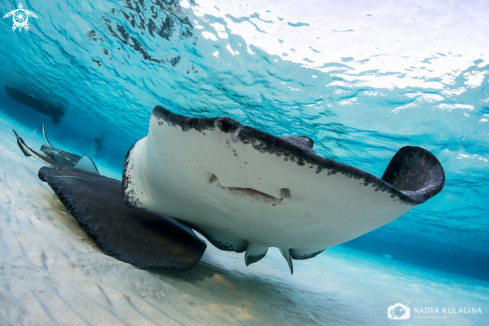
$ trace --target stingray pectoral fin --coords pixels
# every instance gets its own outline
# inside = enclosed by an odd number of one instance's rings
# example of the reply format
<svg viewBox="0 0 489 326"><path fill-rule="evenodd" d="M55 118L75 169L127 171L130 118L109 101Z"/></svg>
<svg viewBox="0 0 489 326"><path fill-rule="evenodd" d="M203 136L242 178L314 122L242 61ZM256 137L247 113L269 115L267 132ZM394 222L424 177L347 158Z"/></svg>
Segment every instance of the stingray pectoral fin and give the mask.
<svg viewBox="0 0 489 326"><path fill-rule="evenodd" d="M268 247L257 243L249 243L245 255L245 262L247 266L256 262L257 262L263 258L266 254L268 250Z"/></svg>
<svg viewBox="0 0 489 326"><path fill-rule="evenodd" d="M420 147L407 146L400 149L391 160L382 177L383 180L399 190L403 195L407 196L410 200L416 204L421 204L441 191L445 182L445 176L443 168L437 158L430 152Z"/></svg>
<svg viewBox="0 0 489 326"><path fill-rule="evenodd" d="M207 246L190 228L171 217L153 213L140 209L127 208L123 202L120 181L77 169L66 167L58 171L42 167L38 174L41 180L48 183L63 204L94 243L106 254L141 268L148 268L154 266L161 266L172 267L183 270L187 270L197 265Z"/></svg>
<svg viewBox="0 0 489 326"><path fill-rule="evenodd" d="M74 167L74 168L93 173L98 174L100 174L95 164L91 158L84 154L80 160L78 161Z"/></svg>
<svg viewBox="0 0 489 326"><path fill-rule="evenodd" d="M289 249L285 249L279 248L280 251L283 256L287 262L290 270L291 274L293 274L293 266L292 259L289 252Z"/></svg>
<svg viewBox="0 0 489 326"><path fill-rule="evenodd" d="M14 133L17 139L17 143L20 148L25 156L32 156L36 158L38 160L45 165L50 167L51 168L57 170L59 170L64 166L36 152L26 145L23 139L13 130Z"/></svg>

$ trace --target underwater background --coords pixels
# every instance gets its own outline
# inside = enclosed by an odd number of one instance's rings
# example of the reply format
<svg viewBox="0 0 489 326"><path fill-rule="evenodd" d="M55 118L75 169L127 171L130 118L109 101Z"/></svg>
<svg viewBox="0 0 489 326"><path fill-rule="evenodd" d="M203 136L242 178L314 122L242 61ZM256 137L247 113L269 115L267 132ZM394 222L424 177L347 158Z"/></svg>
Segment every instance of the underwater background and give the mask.
<svg viewBox="0 0 489 326"><path fill-rule="evenodd" d="M489 282L489 4L485 1L307 1L170 1L158 0L52 1L30 0L21 3L39 17L27 20L31 30L12 31L12 18L4 19L0 24L0 113L39 132L43 121L47 117L47 132L55 146L80 154L85 153L120 177L126 152L138 138L146 136L151 112L156 104L177 113L197 117L226 116L274 135L306 135L315 141L314 150L319 155L354 166L380 177L393 155L403 146L420 146L430 151L439 159L446 173L446 186L438 195L388 225L342 245L386 260L411 264L411 269L428 268ZM16 102L7 94L5 86L19 90L63 111L63 117L53 119ZM18 7L18 1L3 0L0 6L2 16Z"/></svg>

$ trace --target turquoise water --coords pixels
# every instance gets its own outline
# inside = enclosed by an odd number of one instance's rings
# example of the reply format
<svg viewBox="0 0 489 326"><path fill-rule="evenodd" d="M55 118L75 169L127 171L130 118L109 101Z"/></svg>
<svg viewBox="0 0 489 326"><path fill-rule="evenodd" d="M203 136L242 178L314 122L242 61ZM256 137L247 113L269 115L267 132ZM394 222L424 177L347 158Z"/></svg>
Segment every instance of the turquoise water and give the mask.
<svg viewBox="0 0 489 326"><path fill-rule="evenodd" d="M131 145L146 134L152 108L158 104L181 114L203 117L227 116L274 135L306 135L315 141L315 153L381 176L390 159L398 149L406 145L422 146L435 154L445 169L447 183L441 193L392 223L344 245L351 248L411 264L489 281L489 180L489 63L488 59L489 7L482 1L468 1L460 3L399 1L372 3L354 1L342 4L314 1L304 4L292 2L257 2L129 0L121 1L49 1L31 0L22 4L39 18L29 18L30 31L12 32L12 19L4 19L0 25L0 102L3 113L38 131L45 116L11 100L4 91L5 85L21 90L47 103L64 108L66 114L58 125L48 119L47 128L51 138L68 149L91 156L97 161L121 173L125 154ZM18 7L14 0L0 3L2 15Z"/></svg>

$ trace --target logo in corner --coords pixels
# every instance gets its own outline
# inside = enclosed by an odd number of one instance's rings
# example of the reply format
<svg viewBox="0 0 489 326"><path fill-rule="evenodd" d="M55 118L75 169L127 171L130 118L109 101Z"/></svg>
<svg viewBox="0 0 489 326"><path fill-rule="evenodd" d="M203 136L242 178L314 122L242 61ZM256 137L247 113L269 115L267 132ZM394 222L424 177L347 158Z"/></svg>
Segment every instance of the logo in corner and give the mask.
<svg viewBox="0 0 489 326"><path fill-rule="evenodd" d="M23 9L23 5L19 2L18 9L14 10L11 11L4 16L3 15L3 19L13 16L13 20L12 31L15 31L18 27L19 31L21 31L23 27L27 32L29 29L27 22L30 15L34 18L38 18L35 14L30 11Z"/></svg>
<svg viewBox="0 0 489 326"><path fill-rule="evenodd" d="M397 304L388 307L387 315L389 319L399 320L403 320L411 318L410 317L410 308L407 306L400 303L395 303Z"/></svg>

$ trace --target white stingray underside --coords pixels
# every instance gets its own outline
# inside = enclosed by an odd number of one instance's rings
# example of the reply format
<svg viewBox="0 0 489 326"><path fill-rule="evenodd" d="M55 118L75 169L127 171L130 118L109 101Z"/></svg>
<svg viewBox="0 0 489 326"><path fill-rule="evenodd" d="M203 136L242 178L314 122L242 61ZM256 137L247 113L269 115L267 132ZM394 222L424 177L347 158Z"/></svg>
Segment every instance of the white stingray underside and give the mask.
<svg viewBox="0 0 489 326"><path fill-rule="evenodd" d="M152 115L148 136L138 141L128 155L126 163L126 194L131 193L136 199L135 206L177 218L185 221L231 250L242 251L250 244L249 250L253 248L258 253L269 247L278 247L296 257L306 256L355 238L391 222L411 209L415 205L403 202L386 191L376 190L375 186L365 185L363 180L339 173L328 175L327 169L317 173L316 167L309 164L301 166L282 156L259 151L251 143L246 144L239 140L236 134L223 132L218 128L200 131L193 129L183 131L180 126L170 125L164 120Z"/></svg>

